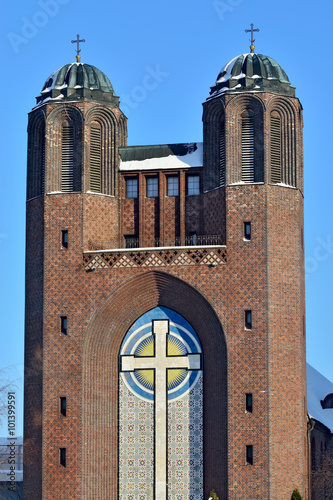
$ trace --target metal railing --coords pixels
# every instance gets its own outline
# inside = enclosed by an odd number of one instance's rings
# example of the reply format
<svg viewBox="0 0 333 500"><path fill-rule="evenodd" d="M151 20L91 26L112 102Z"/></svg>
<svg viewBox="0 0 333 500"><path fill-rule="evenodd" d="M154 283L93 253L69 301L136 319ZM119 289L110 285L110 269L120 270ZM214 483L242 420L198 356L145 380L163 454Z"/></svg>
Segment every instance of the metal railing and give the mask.
<svg viewBox="0 0 333 500"><path fill-rule="evenodd" d="M200 235L194 234L186 236L183 240L179 237L169 238L164 238L164 241L160 238L153 238L149 239L124 237L123 249L151 248L165 247L194 246L210 246L223 245L223 243L221 235ZM90 241L89 244L89 250L97 250L119 248L119 244L115 241L103 241L98 243Z"/></svg>

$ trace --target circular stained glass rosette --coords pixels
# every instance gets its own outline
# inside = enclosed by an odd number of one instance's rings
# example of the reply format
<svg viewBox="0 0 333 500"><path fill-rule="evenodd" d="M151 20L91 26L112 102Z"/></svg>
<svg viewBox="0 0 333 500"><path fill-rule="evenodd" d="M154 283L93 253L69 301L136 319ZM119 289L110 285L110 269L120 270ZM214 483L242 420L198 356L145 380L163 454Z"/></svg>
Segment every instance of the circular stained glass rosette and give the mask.
<svg viewBox="0 0 333 500"><path fill-rule="evenodd" d="M193 330L181 316L182 324L176 323L169 321L169 333L167 336L167 350L168 356L183 356L194 353L201 353L200 341ZM137 357L154 357L154 337L152 333L152 321L147 323L133 326L126 335L120 352L120 356L127 355L133 355ZM129 390L141 399L149 402L154 400L154 370L137 369L131 372L122 372L121 376L125 384ZM194 387L201 374L201 370L188 370L180 368L181 369L169 369L167 375L168 401L176 400L180 398Z"/></svg>

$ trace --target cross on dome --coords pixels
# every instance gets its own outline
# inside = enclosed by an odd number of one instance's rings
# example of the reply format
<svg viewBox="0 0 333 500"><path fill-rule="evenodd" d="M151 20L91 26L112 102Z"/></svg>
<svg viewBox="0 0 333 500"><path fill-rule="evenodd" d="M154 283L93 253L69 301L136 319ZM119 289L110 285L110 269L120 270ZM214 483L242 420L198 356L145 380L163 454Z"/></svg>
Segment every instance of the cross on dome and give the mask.
<svg viewBox="0 0 333 500"><path fill-rule="evenodd" d="M251 32L251 38L250 40L251 44L250 48L252 53L254 53L255 46L254 45L255 39L253 37L254 32L258 32L260 31L259 28L255 29L254 30L254 25L255 24L251 23L251 29L246 29L245 31L246 33Z"/></svg>
<svg viewBox="0 0 333 500"><path fill-rule="evenodd" d="M72 40L71 43L76 43L77 45L77 50L76 48L77 54L76 56L77 62L80 62L81 56L79 54L81 51L79 44L85 42L85 39L80 40L80 36L81 35L77 34L77 38L76 40Z"/></svg>

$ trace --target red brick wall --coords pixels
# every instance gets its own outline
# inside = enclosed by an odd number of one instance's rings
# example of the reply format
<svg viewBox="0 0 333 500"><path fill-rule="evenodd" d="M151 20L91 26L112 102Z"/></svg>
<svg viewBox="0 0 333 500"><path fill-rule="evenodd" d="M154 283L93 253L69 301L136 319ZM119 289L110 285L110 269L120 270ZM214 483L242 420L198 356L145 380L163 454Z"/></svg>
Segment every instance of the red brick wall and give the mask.
<svg viewBox="0 0 333 500"><path fill-rule="evenodd" d="M24 412L24 451L25 455L24 464L24 498L32 498L41 499L43 474L42 469L42 424L43 390L43 312L44 286L44 239L43 220L44 208L43 197L32 200L27 207L27 232L26 255L26 292L25 341L25 361Z"/></svg>
<svg viewBox="0 0 333 500"><path fill-rule="evenodd" d="M303 202L300 190L268 184L234 185L197 196L185 196L185 171L180 171L180 197L166 197L165 173L159 173L160 189L159 198L146 198L144 174L139 175L139 200L124 200L124 182L120 178L121 202L119 209L117 198L84 193L50 194L29 202L27 216L26 413L25 489L29 498L54 500L117 498L117 439L118 353L122 338L136 318L158 304L167 306L183 315L197 331L203 345L204 367L204 413L205 497L213 487L221 499L288 499L296 486L306 499L305 359L303 327L304 308L303 249L302 242ZM104 246L116 238L122 244L124 234L138 234L144 245L153 245L156 236L165 242L178 233L183 238L192 231L202 234L220 234L227 245L227 263L214 266L201 264L169 266L162 269L122 267L85 272L82 255L89 245ZM297 178L301 180L301 123L297 120ZM239 179L239 164L235 155L229 158L227 178ZM268 169L268 124L263 113L265 177ZM231 99L227 98L228 127L235 125L236 113ZM245 309L252 309L253 322L251 331L244 328ZM67 417L60 416L59 399L62 395L68 398ZM245 393L253 393L253 413L245 413ZM245 459L246 445L253 445L255 462L250 466ZM244 221L251 221L252 237L248 242L243 239ZM228 136L227 151L234 152L238 141L236 133ZM59 447L67 447L67 468L59 464ZM68 316L68 335L60 333L60 316ZM68 249L61 248L61 229L67 229L69 237ZM29 436L35 439L35 447L29 446ZM264 94L265 105L272 98ZM298 100L290 100L296 108Z"/></svg>

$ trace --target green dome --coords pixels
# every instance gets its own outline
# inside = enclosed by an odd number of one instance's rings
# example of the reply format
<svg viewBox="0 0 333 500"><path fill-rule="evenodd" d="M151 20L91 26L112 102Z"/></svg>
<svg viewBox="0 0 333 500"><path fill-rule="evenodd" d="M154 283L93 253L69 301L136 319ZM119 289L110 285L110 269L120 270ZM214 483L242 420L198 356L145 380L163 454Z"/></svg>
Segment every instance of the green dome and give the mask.
<svg viewBox="0 0 333 500"><path fill-rule="evenodd" d="M238 92L261 91L279 93L292 96L295 96L295 87L291 86L289 79L282 67L273 59L265 55L252 53L246 53L236 57L229 62L223 67L218 76L215 84L211 89L211 97L215 97L222 92Z"/></svg>
<svg viewBox="0 0 333 500"><path fill-rule="evenodd" d="M91 65L78 62L67 64L63 66L50 75L46 81L40 94L37 98L37 104L43 104L50 101L58 101L69 100L73 101L84 100L88 100L108 101L114 104L118 105L118 99L115 95L113 87L108 77L102 71Z"/></svg>

